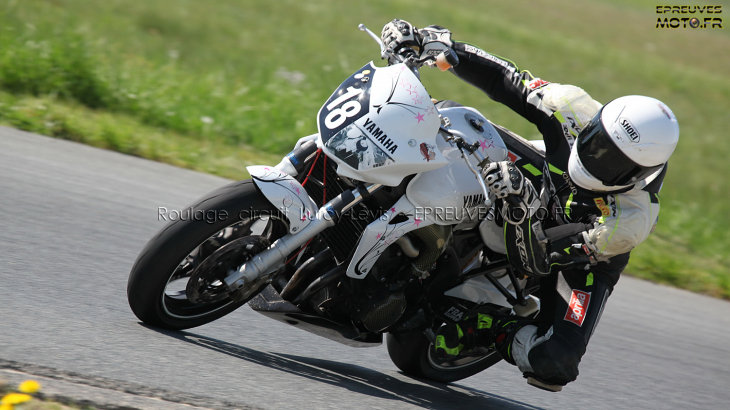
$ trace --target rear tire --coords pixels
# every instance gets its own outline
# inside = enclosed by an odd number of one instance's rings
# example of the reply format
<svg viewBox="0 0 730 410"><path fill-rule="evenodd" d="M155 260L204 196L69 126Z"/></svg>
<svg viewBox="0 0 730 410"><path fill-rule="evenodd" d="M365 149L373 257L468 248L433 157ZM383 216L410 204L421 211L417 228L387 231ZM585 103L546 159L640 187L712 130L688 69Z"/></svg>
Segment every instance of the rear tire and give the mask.
<svg viewBox="0 0 730 410"><path fill-rule="evenodd" d="M211 286L212 290L219 289L219 293L201 303L192 303L186 295L187 282L197 267L218 248L237 239L250 236L263 237L272 242L288 232L288 224L278 211L260 192L251 180L243 180L224 186L202 197L192 205L193 215L212 216L216 218L195 218L191 217L170 222L146 244L135 263L129 276L127 292L131 309L140 320L147 324L168 329L178 330L199 326L215 320L233 311L248 301L233 302L225 292L225 285ZM259 292L254 292L249 299Z"/></svg>
<svg viewBox="0 0 730 410"><path fill-rule="evenodd" d="M401 333L396 337L391 334L387 335L386 342L390 358L397 367L407 375L418 378L445 383L457 381L474 375L490 367L501 360L499 354L492 349L481 355L477 353L472 356L466 355L457 357L454 361L449 362L436 356L433 345L422 332Z"/></svg>

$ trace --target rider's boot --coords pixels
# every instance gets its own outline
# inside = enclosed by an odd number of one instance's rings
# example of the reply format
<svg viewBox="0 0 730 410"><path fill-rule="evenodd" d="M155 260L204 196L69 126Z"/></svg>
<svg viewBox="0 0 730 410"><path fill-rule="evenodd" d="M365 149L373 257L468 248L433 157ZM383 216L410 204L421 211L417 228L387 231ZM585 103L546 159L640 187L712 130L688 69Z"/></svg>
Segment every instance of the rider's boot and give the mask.
<svg viewBox="0 0 730 410"><path fill-rule="evenodd" d="M511 346L517 332L532 321L523 319L518 319L513 316L497 317L480 313L475 317L469 317L455 324L447 324L438 329L434 344L437 355L448 360L454 360L461 352L470 350L476 347L494 347L503 359L511 364L516 365L511 353ZM555 392L561 391L563 385L553 384L542 380L532 373L525 373L524 375L529 385L545 390Z"/></svg>
<svg viewBox="0 0 730 410"><path fill-rule="evenodd" d="M505 360L514 364L509 354L509 344L513 335L516 331L518 322L514 317L497 317L479 313L475 316L469 317L455 324L447 324L438 329L434 345L437 355L446 359L454 359L463 351L467 351L477 347L495 347Z"/></svg>

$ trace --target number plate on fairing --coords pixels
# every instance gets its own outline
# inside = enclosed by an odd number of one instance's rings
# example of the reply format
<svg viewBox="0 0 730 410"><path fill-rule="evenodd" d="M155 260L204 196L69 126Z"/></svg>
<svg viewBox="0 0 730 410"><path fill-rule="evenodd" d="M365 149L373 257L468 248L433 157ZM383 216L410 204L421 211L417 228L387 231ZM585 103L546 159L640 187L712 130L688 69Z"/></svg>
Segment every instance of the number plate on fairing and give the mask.
<svg viewBox="0 0 730 410"><path fill-rule="evenodd" d="M382 68L375 67L371 62L356 72L338 88L319 111L317 120L324 152L338 164L338 174L368 182L396 186L408 175L438 168L448 163L436 146L436 140L439 123L438 113L427 92L414 73L403 64Z"/></svg>

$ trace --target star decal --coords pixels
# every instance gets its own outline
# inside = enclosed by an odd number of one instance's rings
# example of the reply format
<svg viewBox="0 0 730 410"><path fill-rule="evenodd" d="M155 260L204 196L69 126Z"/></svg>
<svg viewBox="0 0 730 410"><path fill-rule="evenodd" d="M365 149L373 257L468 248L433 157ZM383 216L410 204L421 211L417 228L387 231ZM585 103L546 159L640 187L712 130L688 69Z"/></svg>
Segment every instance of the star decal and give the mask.
<svg viewBox="0 0 730 410"><path fill-rule="evenodd" d="M382 236L381 232L380 234L379 232L376 236L376 239L380 239Z"/></svg>
<svg viewBox="0 0 730 410"><path fill-rule="evenodd" d="M435 115L435 108L434 106L430 106L432 107L426 109L426 111L428 114L428 116L433 115L431 114Z"/></svg>
<svg viewBox="0 0 730 410"><path fill-rule="evenodd" d="M390 212L394 213L396 210L393 206L390 210Z"/></svg>
<svg viewBox="0 0 730 410"><path fill-rule="evenodd" d="M415 218L414 221L414 223L417 227L424 221L418 218Z"/></svg>
<svg viewBox="0 0 730 410"><path fill-rule="evenodd" d="M415 117L418 121L419 124L421 121L425 121L424 116L424 114L419 114Z"/></svg>

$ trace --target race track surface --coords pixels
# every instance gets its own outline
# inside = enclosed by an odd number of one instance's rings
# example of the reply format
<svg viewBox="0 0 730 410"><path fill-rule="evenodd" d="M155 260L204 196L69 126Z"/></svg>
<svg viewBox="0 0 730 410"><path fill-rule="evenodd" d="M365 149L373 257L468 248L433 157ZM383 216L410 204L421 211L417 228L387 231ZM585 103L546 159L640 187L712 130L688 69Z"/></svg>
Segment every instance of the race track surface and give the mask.
<svg viewBox="0 0 730 410"><path fill-rule="evenodd" d="M141 325L126 304L126 277L144 243L165 223L158 220L158 207L181 209L206 192L229 182L225 179L81 145L0 127L0 366L56 378L70 378L81 384L213 408L310 409L402 409L725 409L730 403L730 303L623 276L609 302L581 365L579 380L555 395L528 386L517 370L503 362L476 376L450 385L422 382L402 375L389 360L385 347L353 349L270 320L245 307L212 324L182 332L165 332Z"/></svg>

